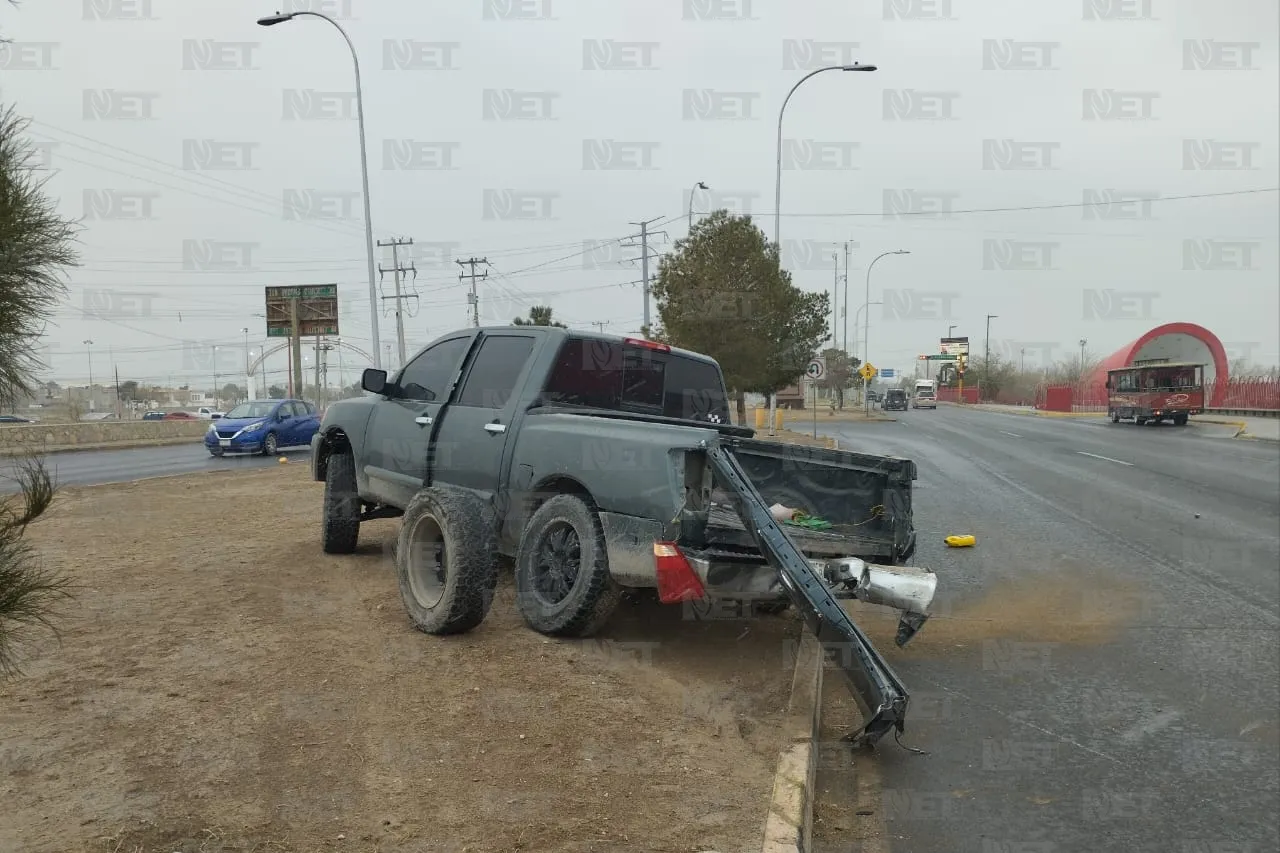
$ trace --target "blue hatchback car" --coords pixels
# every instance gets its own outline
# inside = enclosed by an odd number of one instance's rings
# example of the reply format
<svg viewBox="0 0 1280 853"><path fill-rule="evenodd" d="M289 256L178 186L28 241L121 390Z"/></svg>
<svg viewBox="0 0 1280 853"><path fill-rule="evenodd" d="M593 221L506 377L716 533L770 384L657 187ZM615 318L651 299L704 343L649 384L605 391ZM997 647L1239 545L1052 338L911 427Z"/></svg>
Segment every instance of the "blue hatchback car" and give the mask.
<svg viewBox="0 0 1280 853"><path fill-rule="evenodd" d="M313 405L304 401L290 399L249 401L236 405L220 419L212 421L205 437L205 445L211 455L217 457L229 453L259 453L273 455L282 448L308 446L320 425L319 414Z"/></svg>

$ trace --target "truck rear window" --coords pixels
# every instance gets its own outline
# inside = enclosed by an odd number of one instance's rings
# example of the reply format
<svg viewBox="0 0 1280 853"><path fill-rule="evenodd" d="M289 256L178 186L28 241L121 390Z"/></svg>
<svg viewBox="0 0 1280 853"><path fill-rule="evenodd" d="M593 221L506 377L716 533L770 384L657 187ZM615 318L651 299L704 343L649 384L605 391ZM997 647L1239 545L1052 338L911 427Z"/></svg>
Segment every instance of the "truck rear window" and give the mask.
<svg viewBox="0 0 1280 853"><path fill-rule="evenodd" d="M570 338L563 344L542 396L548 404L577 406L660 415L673 418L729 423L729 410L720 372L716 364L680 355L624 345L621 341Z"/></svg>

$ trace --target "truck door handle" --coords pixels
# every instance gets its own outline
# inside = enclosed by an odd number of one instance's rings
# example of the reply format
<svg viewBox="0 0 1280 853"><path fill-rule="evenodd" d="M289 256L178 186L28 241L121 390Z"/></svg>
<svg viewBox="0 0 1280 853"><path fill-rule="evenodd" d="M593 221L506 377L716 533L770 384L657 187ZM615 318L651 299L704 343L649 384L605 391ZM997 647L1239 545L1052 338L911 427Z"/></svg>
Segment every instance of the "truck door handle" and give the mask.
<svg viewBox="0 0 1280 853"><path fill-rule="evenodd" d="M484 429L491 433L497 434L504 433L506 429L506 426L500 423L488 423L484 425Z"/></svg>
<svg viewBox="0 0 1280 853"><path fill-rule="evenodd" d="M429 416L423 415L415 418L415 423L422 426L427 426L433 424L433 419Z"/></svg>

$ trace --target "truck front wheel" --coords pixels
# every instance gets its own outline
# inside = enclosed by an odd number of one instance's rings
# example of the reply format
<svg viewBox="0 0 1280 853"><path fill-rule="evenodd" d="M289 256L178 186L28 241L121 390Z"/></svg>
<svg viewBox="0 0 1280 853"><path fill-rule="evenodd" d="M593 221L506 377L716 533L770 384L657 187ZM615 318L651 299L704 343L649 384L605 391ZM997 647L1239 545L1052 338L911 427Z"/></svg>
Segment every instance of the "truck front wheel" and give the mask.
<svg viewBox="0 0 1280 853"><path fill-rule="evenodd" d="M492 512L480 498L462 490L432 487L420 491L405 509L394 556L402 600L413 626L424 633L439 635L463 633L481 624L490 608L497 580Z"/></svg>
<svg viewBox="0 0 1280 853"><path fill-rule="evenodd" d="M348 554L355 551L358 539L360 520L360 506L354 460L350 453L334 452L327 459L322 517L322 549L327 554Z"/></svg>
<svg viewBox="0 0 1280 853"><path fill-rule="evenodd" d="M604 625L620 600L621 589L610 575L603 531L595 508L575 495L558 495L545 502L530 519L521 538L514 570L518 609L528 625L538 632L553 636L586 637Z"/></svg>

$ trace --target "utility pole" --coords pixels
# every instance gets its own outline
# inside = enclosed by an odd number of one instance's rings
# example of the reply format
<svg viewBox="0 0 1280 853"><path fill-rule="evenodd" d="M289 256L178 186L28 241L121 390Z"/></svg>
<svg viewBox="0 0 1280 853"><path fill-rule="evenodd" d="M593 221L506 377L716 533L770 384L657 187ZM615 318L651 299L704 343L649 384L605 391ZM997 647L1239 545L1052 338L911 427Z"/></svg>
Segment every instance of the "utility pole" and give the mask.
<svg viewBox="0 0 1280 853"><path fill-rule="evenodd" d="M378 268L380 276L389 271L393 273L395 286L394 297L385 297L394 299L394 309L396 320L398 349L400 364L404 363L406 359L404 329L404 313L402 309L402 300L409 297L402 295L401 284L401 273L413 272L416 279L416 267L411 263L406 267L399 262L398 251L399 247L413 245L413 239L396 238L388 241L377 241L377 247L390 247L392 251L392 266L390 270L386 269L380 264ZM417 298L416 292L411 298Z"/></svg>
<svg viewBox="0 0 1280 853"><path fill-rule="evenodd" d="M638 222L630 222L629 224L637 225L640 229L639 235L632 235L631 240L638 236L640 240L643 293L643 316L642 331L647 336L651 327L650 310L649 261L648 239L651 234L660 233L665 236L665 232L650 232L647 227L652 223L659 221L661 216L650 220Z"/></svg>
<svg viewBox="0 0 1280 853"><path fill-rule="evenodd" d="M481 264L489 266L488 258L479 258L472 257L466 260L454 260L461 267L470 266L470 273L459 273L459 280L470 278L470 291L468 300L472 307L472 327L479 327L479 302L476 287L476 279L485 280L488 276L488 271L478 275L476 271L476 265Z"/></svg>
<svg viewBox="0 0 1280 853"><path fill-rule="evenodd" d="M122 409L123 403L121 399L118 366L114 366L115 381L116 411L117 419L123 419L123 413Z"/></svg>
<svg viewBox="0 0 1280 853"><path fill-rule="evenodd" d="M290 302L291 338L291 365L289 394L291 398L300 399L304 391L303 380L303 370L299 313L300 298L291 298Z"/></svg>
<svg viewBox="0 0 1280 853"><path fill-rule="evenodd" d="M322 342L317 338L316 366L317 380L317 407L322 406L327 395L321 394L321 389L327 389L327 354L336 347L326 341Z"/></svg>
<svg viewBox="0 0 1280 853"><path fill-rule="evenodd" d="M610 321L591 321L591 324L597 326L599 329L600 333L603 333L606 326L610 324Z"/></svg>

